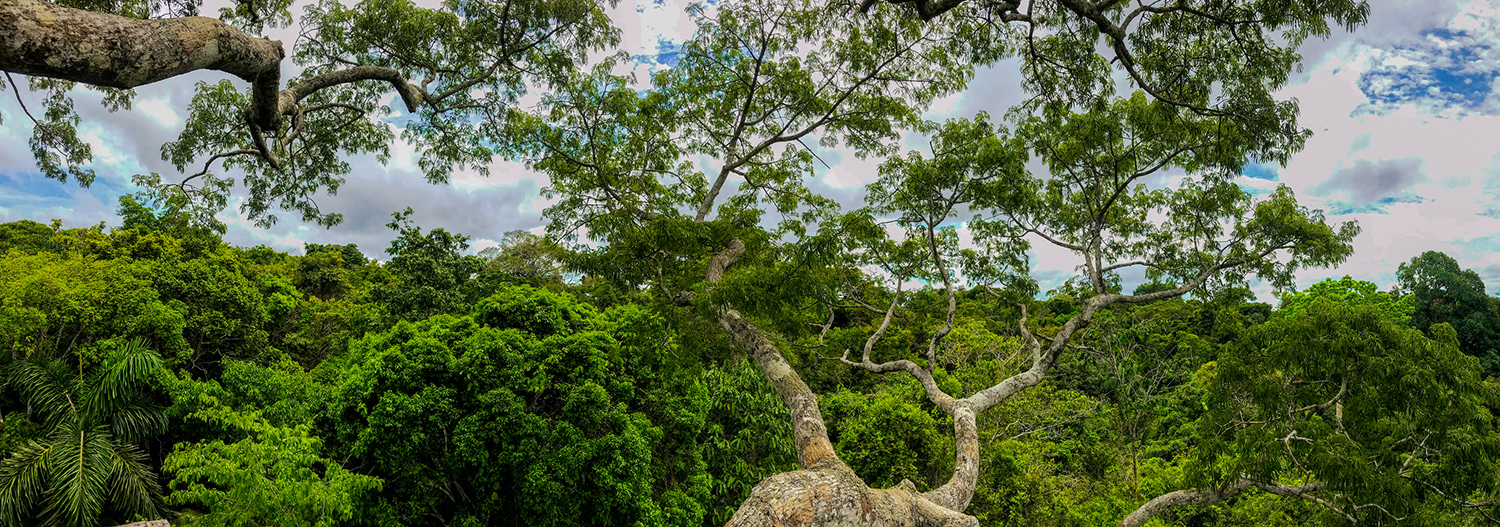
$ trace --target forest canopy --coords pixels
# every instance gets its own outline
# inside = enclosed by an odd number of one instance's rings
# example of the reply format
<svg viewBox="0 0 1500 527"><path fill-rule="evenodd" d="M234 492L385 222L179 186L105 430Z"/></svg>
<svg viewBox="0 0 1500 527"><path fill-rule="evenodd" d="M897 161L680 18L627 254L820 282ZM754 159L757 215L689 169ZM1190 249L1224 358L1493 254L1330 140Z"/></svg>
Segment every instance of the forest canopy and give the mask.
<svg viewBox="0 0 1500 527"><path fill-rule="evenodd" d="M78 226L23 220L0 224L0 449L0 521L5 525L106 526L161 518L178 525L806 525L1475 525L1499 522L1500 305L1477 272L1434 250L1397 265L1392 289L1352 278L1298 285L1297 273L1347 262L1362 228L1307 205L1287 185L1253 196L1239 183L1248 164L1283 164L1308 144L1297 100L1282 96L1305 41L1364 25L1371 7L1362 1L725 0L686 8L695 29L670 66L637 79L607 3L587 0L308 3L239 1L207 19L196 1L98 3L0 0L0 66L11 86L47 94L29 143L41 177L88 186L96 177L71 98L80 89L102 90L113 109L128 110L135 88L203 69L226 77L198 84L179 137L159 150L179 174L134 174L135 193L118 197L118 223ZM392 213L388 248L306 243L298 254L226 243L220 215L229 203L263 228L287 213L329 227L343 219L315 198L352 184L350 156L388 158L397 140L414 148L423 177L436 184L507 159L547 176L545 232L461 233L418 225L410 208ZM933 102L969 88L976 68L1019 63L1024 102L1005 111L932 119ZM819 148L873 160L876 173L854 206L818 190ZM1032 270L1035 243L1071 255L1075 276L1046 292ZM296 23L303 33L289 46L261 35ZM1273 287L1277 304L1257 302L1251 283ZM502 240L476 252L471 234ZM1127 294L1123 273L1148 279ZM398 99L403 125L387 122Z"/></svg>

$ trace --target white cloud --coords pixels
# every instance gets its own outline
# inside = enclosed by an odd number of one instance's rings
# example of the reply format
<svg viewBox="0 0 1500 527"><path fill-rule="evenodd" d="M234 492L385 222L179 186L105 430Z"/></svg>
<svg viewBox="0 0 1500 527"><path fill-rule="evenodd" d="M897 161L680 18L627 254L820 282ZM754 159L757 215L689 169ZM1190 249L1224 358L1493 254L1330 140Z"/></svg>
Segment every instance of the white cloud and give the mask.
<svg viewBox="0 0 1500 527"><path fill-rule="evenodd" d="M1470 268L1500 262L1500 244L1489 237L1500 230L1500 220L1493 218L1500 186L1500 143L1493 139L1500 120L1485 108L1500 108L1491 102L1465 107L1467 101L1444 92L1463 88L1438 82L1423 90L1392 88L1405 83L1418 87L1412 79L1454 79L1425 72L1439 66L1455 74L1492 75L1500 72L1500 62L1490 62L1490 49L1500 49L1499 12L1484 2L1473 2L1443 17L1426 19L1426 24L1406 27L1404 35L1367 29L1345 39L1323 55L1324 61L1308 65L1306 81L1283 91L1302 102L1301 124L1316 133L1280 174L1280 179L1296 192L1300 202L1334 212L1353 209L1350 213L1329 216L1330 221L1357 220L1363 228L1350 260L1334 269L1302 271L1300 284L1347 274L1389 287L1396 266L1428 249L1446 252ZM1385 195L1368 189L1377 173L1357 174L1352 169L1385 166L1402 159L1420 161L1421 178L1400 181L1409 196L1422 198L1417 202L1377 203ZM1358 207L1358 197L1376 201L1373 207ZM1343 189L1337 192L1316 192L1320 189ZM1455 61L1455 57L1476 59L1468 62ZM1373 102L1369 92L1382 98Z"/></svg>
<svg viewBox="0 0 1500 527"><path fill-rule="evenodd" d="M136 101L133 106L154 119L164 127L173 128L182 122L182 120L170 105L168 100L160 98L153 98L149 99Z"/></svg>

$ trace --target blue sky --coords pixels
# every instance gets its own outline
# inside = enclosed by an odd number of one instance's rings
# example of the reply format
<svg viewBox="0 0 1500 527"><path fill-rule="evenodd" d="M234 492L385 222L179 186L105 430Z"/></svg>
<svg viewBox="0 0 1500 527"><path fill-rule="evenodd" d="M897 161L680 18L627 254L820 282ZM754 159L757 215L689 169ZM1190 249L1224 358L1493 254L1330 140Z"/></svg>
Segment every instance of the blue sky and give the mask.
<svg viewBox="0 0 1500 527"><path fill-rule="evenodd" d="M1247 165L1240 185L1252 194L1263 194L1284 183L1305 203L1328 212L1330 221L1357 220L1363 228L1353 257L1339 268L1304 271L1298 278L1301 285L1346 274L1389 287L1397 265L1428 249L1446 252L1480 273L1495 294L1500 292L1500 88L1500 13L1493 2L1382 0L1373 3L1371 22L1354 34L1343 33L1303 46L1303 70L1281 94L1301 101L1301 124L1314 132L1305 149L1286 165ZM303 243L358 243L367 254L378 257L392 236L384 226L392 212L411 205L423 227L442 227L473 236L477 249L494 243L506 230L541 230L540 213L549 203L538 195L548 180L513 162L496 162L489 178L458 172L449 186L433 186L422 181L410 148L397 144L391 162L383 167L372 157L351 159L354 169L340 194L317 199L325 209L344 213L347 222L329 230L286 219L268 230L248 225L232 207L220 216L231 227L227 237L234 244L264 244L297 253ZM177 137L195 81L217 82L223 74L200 72L141 88L133 111L110 114L97 104L98 95L82 92L77 97L83 137L93 145L99 180L89 189L40 178L25 142L31 129L10 93L0 100L0 221L61 219L69 227L118 221L113 212L116 197L130 190L129 175L154 170L173 180L178 173L159 159L159 145ZM693 30L680 1L625 0L612 15L625 34L624 48L638 57L631 65L639 78L675 62L676 45ZM981 72L968 91L940 100L931 117L966 117L982 110L997 116L1021 97L1015 64L1002 63ZM846 203L857 203L879 162L823 150L829 168L820 167L812 186ZM1075 259L1038 243L1033 263L1044 290L1072 273ZM1270 300L1268 287L1256 286L1262 299ZM28 94L27 100L35 109L38 97Z"/></svg>

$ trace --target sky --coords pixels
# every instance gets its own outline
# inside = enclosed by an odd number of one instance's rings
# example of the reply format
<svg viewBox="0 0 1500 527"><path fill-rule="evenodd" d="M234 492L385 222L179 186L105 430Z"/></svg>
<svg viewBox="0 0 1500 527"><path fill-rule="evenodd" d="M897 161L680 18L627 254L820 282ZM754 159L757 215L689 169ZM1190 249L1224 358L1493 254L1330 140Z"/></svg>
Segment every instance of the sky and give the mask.
<svg viewBox="0 0 1500 527"><path fill-rule="evenodd" d="M1370 22L1353 33L1342 32L1302 46L1302 68L1280 95L1300 101L1300 124L1315 134L1286 165L1248 165L1239 184L1253 195L1265 194L1284 183L1304 205L1324 210L1330 223L1357 221L1363 229L1351 258L1336 268L1303 270L1297 277L1303 287L1322 279L1347 275L1390 288L1398 265L1429 249L1445 252L1481 275L1493 294L1500 293L1500 0L1460 1L1373 0ZM541 213L550 203L539 195L548 178L515 162L496 160L487 178L471 172L457 172L449 186L424 182L410 147L397 140L389 163L382 165L372 156L350 158L353 169L337 195L317 198L323 210L343 213L345 222L333 228L304 224L285 212L272 228L255 227L237 212L239 193L219 218L228 225L226 240L237 245L265 245L300 255L303 243L355 243L369 256L380 257L394 235L386 226L392 212L411 206L416 224L470 235L475 251L495 244L507 230L543 231ZM81 136L92 146L98 179L88 188L41 178L26 143L32 129L12 92L0 98L0 222L61 219L66 227L120 223L114 212L118 195L133 192L130 175L155 171L171 181L183 176L160 158L160 145L177 138L196 82L216 82L229 76L218 72L198 72L138 88L133 110L109 113L94 92L75 91ZM675 47L694 29L681 1L622 0L612 14L639 78L675 63ZM1013 61L980 70L967 91L939 100L928 117L969 117L982 110L998 116L1020 99L1019 70ZM858 204L864 185L873 180L878 160L861 160L838 151L819 151L824 162L808 186L847 204ZM1077 258L1042 243L1034 243L1033 273L1045 291L1074 273ZM40 107L39 95L24 92L20 96L33 110ZM1268 285L1252 284L1261 301L1272 300ZM1127 292L1141 276L1125 275ZM291 43L293 33L268 35Z"/></svg>

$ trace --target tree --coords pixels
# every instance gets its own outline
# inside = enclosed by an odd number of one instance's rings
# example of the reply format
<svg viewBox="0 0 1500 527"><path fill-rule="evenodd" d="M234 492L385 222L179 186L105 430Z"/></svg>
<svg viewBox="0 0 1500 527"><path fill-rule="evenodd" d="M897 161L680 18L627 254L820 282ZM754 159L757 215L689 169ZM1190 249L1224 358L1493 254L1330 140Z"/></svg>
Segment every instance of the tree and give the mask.
<svg viewBox="0 0 1500 527"><path fill-rule="evenodd" d="M1495 521L1496 462L1500 460L1500 446L1491 409L1496 404L1494 389L1483 384L1476 359L1461 354L1451 327L1435 326L1433 339L1397 322L1375 304L1340 303L1323 296L1307 306L1301 317L1280 316L1251 330L1245 339L1229 346L1195 375L1209 396L1187 480L1198 488L1173 491L1151 500L1120 524L1137 527L1173 506L1215 504L1252 489L1316 503L1327 520L1363 525L1382 525L1406 521L1422 525L1438 524L1455 510Z"/></svg>
<svg viewBox="0 0 1500 527"><path fill-rule="evenodd" d="M700 29L684 46L677 66L654 77L650 91L609 73L610 59L591 71L576 71L564 60L536 70L551 84L540 115L500 111L514 91L456 118L428 109L407 132L423 148L429 179L442 179L447 162L478 163L500 149L550 173L550 233L560 240L583 234L601 243L578 259L579 268L721 326L725 336L752 357L789 411L800 470L768 477L730 520L737 525L769 523L782 512L808 523L847 523L874 518L899 524L925 520L974 523L962 513L972 497L978 462L976 416L1042 381L1075 335L1112 304L1145 302L1231 286L1254 274L1284 287L1300 266L1333 264L1347 256L1356 227L1333 228L1282 189L1255 203L1230 181L1248 161L1285 161L1303 145L1307 132L1296 124L1297 103L1272 97L1286 82L1303 39L1363 23L1369 6L1357 1L1140 3L1076 0L1022 3L997 0L836 1L732 1L690 10ZM340 152L379 151L391 138L365 120L343 129L328 115L366 110L376 90L347 86L293 109L304 91L363 73L367 56L464 87L465 78L405 58L466 57L473 34L419 38L416 23L377 33L375 22L425 12L403 4L360 4L371 16L330 4L313 14L321 38L298 51L320 65L280 93L260 74L248 98L224 84L202 89L182 139L166 148L178 166L227 151L231 165L249 170L250 212L264 212L275 199L306 217L332 223L304 197L317 188L337 189ZM861 299L849 293L862 265L875 265L895 279L943 284L924 344L876 363L871 352L902 305L899 285L856 361L846 352L838 363L869 372L907 372L953 425L958 446L951 480L926 493L909 483L873 490L836 454L816 397L794 367L816 358L784 354L791 339L810 339L808 323L831 328L838 306ZM1025 254L1028 237L1066 248L1083 261L1078 306L1042 345L1022 303L1016 330L1027 344L1030 368L958 398L942 385L936 352L953 329L960 278L1013 301L1035 294ZM928 102L966 87L975 65L1020 57L1028 103L1009 113L1015 132L991 124L987 116L938 124L921 120ZM851 148L859 155L896 156L906 131L932 136L931 148L887 160L866 209L847 214L803 184L821 158L808 142ZM1132 265L1178 286L1140 295L1122 295L1114 271ZM952 219L962 214L980 247L963 250ZM413 112L428 96L404 81L393 83ZM571 58L611 35L578 39L555 53ZM228 185L203 171L209 210ZM1114 65L1143 92L1117 94ZM142 182L178 196L200 195L147 176ZM1181 185L1163 186L1158 180L1169 167L1187 172ZM1049 174L1031 174L1024 163L1033 154L1046 164ZM372 45L391 32L396 52ZM254 4L230 13L255 20ZM490 69L529 78L499 61ZM444 23L469 29L476 25L454 16Z"/></svg>
<svg viewBox="0 0 1500 527"><path fill-rule="evenodd" d="M1305 315L1309 307L1320 298L1350 306L1370 305L1388 319L1401 324L1411 324L1415 306L1411 295L1400 296L1398 300L1388 293L1379 291L1375 283L1356 280L1346 275L1340 280L1329 279L1316 283L1301 292L1286 292L1281 295L1277 313L1282 316L1295 318Z"/></svg>
<svg viewBox="0 0 1500 527"><path fill-rule="evenodd" d="M821 15L825 7L793 2L723 3L686 47L677 68L654 79L658 90L641 95L597 73L549 101L553 122L535 125L534 166L549 171L561 203L547 212L555 235L567 236L583 228L606 248L593 251L607 274L629 286L650 286L662 301L689 307L717 322L732 342L753 357L790 411L800 470L772 476L755 488L729 524L750 526L795 520L806 524L972 522L965 514L979 469L975 418L1008 398L1041 382L1075 334L1110 304L1144 302L1182 295L1201 287L1237 283L1250 274L1287 286L1295 269L1341 262L1358 228L1328 226L1319 213L1300 207L1286 188L1255 204L1232 181L1247 159L1281 160L1300 147L1303 133L1291 123L1288 103L1275 103L1274 121L1242 119L1141 93L1114 99L1090 83L1074 94L1030 71L1027 86L1040 93L1039 103L1016 111L1014 134L984 117L932 125L915 119L920 104L967 81L968 71L930 71L935 63L965 67L977 48L998 43L979 37L994 26L958 16L949 24L914 23L900 8L868 2L866 16L845 21ZM870 489L835 452L816 397L792 365L779 342L806 335L804 322L822 326L833 305L842 304L838 274L861 265L879 265L895 284L918 279L940 285L946 305L922 346L903 357L875 363L871 351L902 304L899 286L862 352L832 358L867 372L906 372L919 381L932 404L952 418L958 444L952 479L927 493L906 482L889 489ZM975 285L1003 285L1023 299L1036 289L1027 275L1026 235L1035 235L1081 256L1084 271L1081 307L1043 346L1023 313L1018 329L1029 346L1030 368L960 398L940 387L936 351L952 329L959 267ZM869 209L843 214L801 184L817 158L796 142L807 136L879 156L894 153L892 123L904 123L933 134L929 152L889 158L869 193ZM1112 271L1137 265L1180 286L1139 296L1118 294ZM1361 5L1341 4L1308 20L1277 18L1268 27L1316 34L1325 17L1358 19ZM1291 61L1236 68L1236 87L1280 85ZM1073 63L1103 67L1091 45L1049 37L1033 41L1079 57ZM1166 167L1186 169L1191 176L1172 190L1140 187ZM950 219L963 210L976 217L968 223L978 250L962 250ZM680 158L694 153L713 157L717 175L697 176ZM1224 103L1249 109L1263 103L1237 87ZM1024 163L1034 153L1048 165L1050 177L1030 174ZM1185 20L1182 29L1200 35L1215 31L1213 22ZM900 224L907 235L888 238L877 222ZM741 184L738 193L719 199L732 175ZM762 228L767 213L780 214L774 230ZM819 306L816 314L787 306Z"/></svg>
<svg viewBox="0 0 1500 527"><path fill-rule="evenodd" d="M11 525L34 524L53 526L95 527L103 518L127 519L135 515L158 516L159 485L139 442L163 430L166 420L145 389L162 367L160 358L139 340L118 341L105 362L97 370L86 374L80 361L77 366L39 352L10 365L6 384L26 401L44 428L43 436L26 442L0 463L0 519Z"/></svg>
<svg viewBox="0 0 1500 527"><path fill-rule="evenodd" d="M356 244L326 244L304 243L304 254L309 255L329 253L336 254L340 257L343 267L352 271L370 262L358 248Z"/></svg>
<svg viewBox="0 0 1500 527"><path fill-rule="evenodd" d="M706 394L693 376L674 375L661 321L635 305L600 312L564 294L515 285L477 303L471 313L460 316L441 315L369 335L353 344L351 352L359 358L341 377L330 412L338 456L387 482L382 493L363 506L360 518L414 525L493 525L524 517L540 525L701 525L711 481L694 440L705 425Z"/></svg>
<svg viewBox="0 0 1500 527"><path fill-rule="evenodd" d="M93 155L74 130L78 121L69 92L77 82L104 91L109 109L129 108L134 88L200 69L220 70L250 84L246 89L227 81L199 84L181 137L163 147L163 158L188 176L179 180L149 173L135 178L155 199L188 207L196 220L209 225L235 182L223 173L240 168L249 197L242 209L262 225L277 221L272 206L299 213L303 219L330 225L342 220L338 213L321 211L311 198L318 189L336 192L350 166L340 157L367 152L386 157L394 135L380 119L390 112L379 103L386 93L396 92L411 118L402 136L421 151L420 165L431 182L446 181L453 170L468 167L486 174L497 130L518 98L532 87L549 87L590 53L618 43L618 34L603 12L607 4L590 0L488 3L465 0L429 8L404 0L371 0L352 5L319 1L300 18L304 32L288 51L281 42L258 37L262 30L291 24L290 0L246 1L220 11L220 19L196 17L202 0L99 2L8 0L0 4L0 68L14 85L12 73L32 76L29 88L47 93L40 119L26 110L34 125L30 147L44 176L89 185L96 175L85 165ZM288 57L297 70L284 71Z"/></svg>
<svg viewBox="0 0 1500 527"><path fill-rule="evenodd" d="M476 256L461 254L469 248L467 236L451 233L439 228L423 234L422 229L408 219L413 210L409 209L393 214L393 221L387 226L399 234L386 252L393 257L386 266L396 279L394 284L378 286L373 292L375 298L388 305L388 311L403 319L416 320L437 314L459 310L465 300L472 300L471 281L484 267L483 261Z"/></svg>
<svg viewBox="0 0 1500 527"><path fill-rule="evenodd" d="M561 284L564 280L564 267L560 259L564 253L562 248L544 237L520 230L505 232L498 246L487 248L479 252L478 256L486 260L485 264L486 270L496 272L537 285L544 284Z"/></svg>
<svg viewBox="0 0 1500 527"><path fill-rule="evenodd" d="M1482 279L1472 270L1462 269L1454 259L1441 252L1428 251L1397 267L1397 292L1403 301L1409 301L1414 307L1410 322L1416 327L1428 331L1434 324L1447 323L1457 331L1461 349L1466 353L1480 358L1490 375L1500 375L1500 315L1493 310Z"/></svg>

